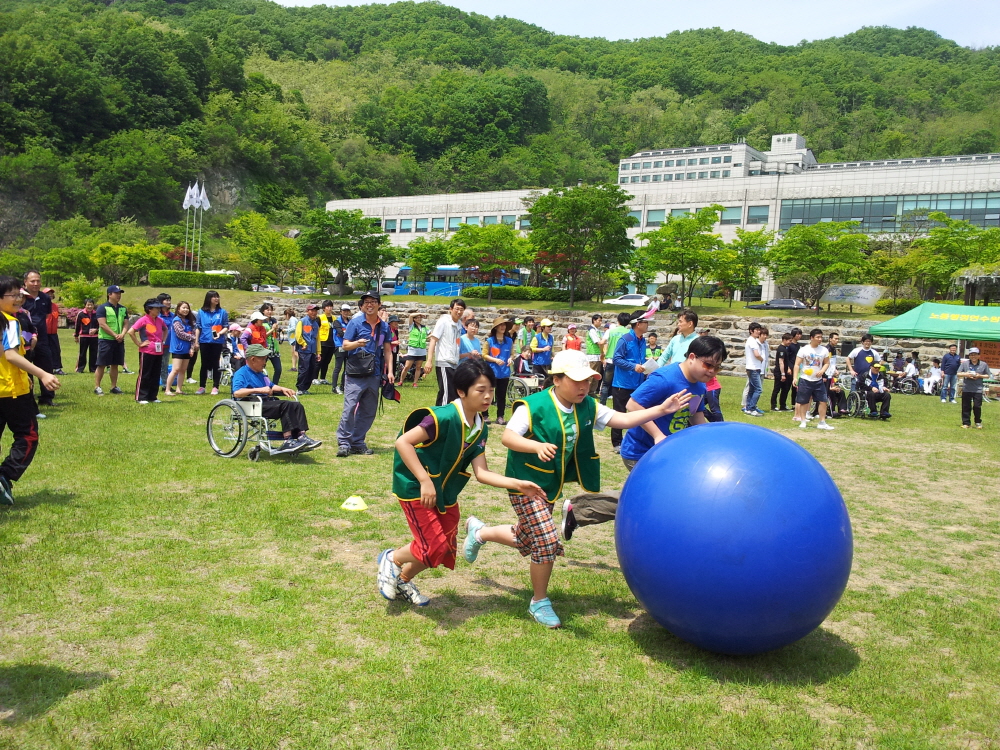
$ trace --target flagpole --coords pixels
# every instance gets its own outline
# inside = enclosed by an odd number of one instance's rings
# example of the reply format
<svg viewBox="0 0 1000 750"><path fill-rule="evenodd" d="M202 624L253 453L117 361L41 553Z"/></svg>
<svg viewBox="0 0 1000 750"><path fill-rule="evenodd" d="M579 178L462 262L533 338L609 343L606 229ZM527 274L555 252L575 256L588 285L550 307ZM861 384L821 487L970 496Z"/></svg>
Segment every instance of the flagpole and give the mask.
<svg viewBox="0 0 1000 750"><path fill-rule="evenodd" d="M184 253L182 260L182 270L187 270L188 233L188 227L190 215L190 208L185 210L185 230Z"/></svg>
<svg viewBox="0 0 1000 750"><path fill-rule="evenodd" d="M200 266L201 248L202 240L203 218L205 209L201 206L201 219L199 223L198 236L198 251L197 268L197 272L200 272Z"/></svg>

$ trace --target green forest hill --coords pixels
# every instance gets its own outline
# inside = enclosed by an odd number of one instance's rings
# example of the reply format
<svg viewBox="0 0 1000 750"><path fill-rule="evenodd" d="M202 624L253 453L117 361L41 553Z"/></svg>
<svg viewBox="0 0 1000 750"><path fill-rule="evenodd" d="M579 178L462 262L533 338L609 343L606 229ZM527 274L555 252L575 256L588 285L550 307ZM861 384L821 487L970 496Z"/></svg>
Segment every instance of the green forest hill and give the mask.
<svg viewBox="0 0 1000 750"><path fill-rule="evenodd" d="M351 7L286 8L264 0L0 0L0 247L28 242L42 221L81 215L100 225L130 216L147 225L177 222L185 185L202 175L220 207L255 208L289 224L330 198L553 186L611 180L619 158L641 149L737 141L765 149L773 133L803 132L821 161L985 152L1000 149L1000 49L969 50L924 29L864 28L847 36L788 47L761 42L745 34L711 28L628 42L561 36L513 19L483 17L433 2Z"/></svg>

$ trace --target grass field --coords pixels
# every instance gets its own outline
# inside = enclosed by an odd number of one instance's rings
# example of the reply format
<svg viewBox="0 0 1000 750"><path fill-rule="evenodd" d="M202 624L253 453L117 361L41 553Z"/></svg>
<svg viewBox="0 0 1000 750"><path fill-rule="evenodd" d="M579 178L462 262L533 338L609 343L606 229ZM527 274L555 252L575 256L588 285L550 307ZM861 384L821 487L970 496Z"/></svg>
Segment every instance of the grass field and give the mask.
<svg viewBox="0 0 1000 750"><path fill-rule="evenodd" d="M434 387L403 388L403 405L388 405L369 439L377 455L336 459L332 444L342 399L320 389L305 399L313 436L327 441L323 449L292 459L219 459L207 447L204 419L216 398L190 396L140 408L129 396L93 396L90 375L69 375L41 432L37 459L16 489L17 505L0 510L0 748L986 748L1000 745L1000 573L1000 404L987 404L984 431L960 430L958 407L920 396L894 398L892 422L837 421L835 433L794 430L787 414L768 414L756 423L779 431L811 450L839 483L853 517L855 565L846 596L821 628L795 645L753 658L720 657L699 650L667 634L640 609L619 572L610 525L581 530L556 566L552 596L565 628L547 632L527 618L527 566L514 551L487 545L476 565L422 575L421 587L434 601L422 610L382 600L375 589L374 555L407 540L405 521L389 494L391 442L407 409L433 401ZM490 522L508 521L513 515L502 493L472 484L461 506ZM602 432L597 439L607 487L619 487L625 472ZM724 378L726 418L737 419L742 380ZM370 510L353 514L338 507L352 493L365 498ZM502 467L504 451L495 432L487 450L492 467ZM778 478L781 466L760 467Z"/></svg>

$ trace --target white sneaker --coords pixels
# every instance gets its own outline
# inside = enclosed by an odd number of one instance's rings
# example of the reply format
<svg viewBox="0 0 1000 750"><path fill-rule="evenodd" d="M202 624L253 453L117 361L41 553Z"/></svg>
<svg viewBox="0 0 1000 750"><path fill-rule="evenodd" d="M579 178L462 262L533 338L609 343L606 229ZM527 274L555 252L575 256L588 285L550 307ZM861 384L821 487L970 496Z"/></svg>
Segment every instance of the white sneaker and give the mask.
<svg viewBox="0 0 1000 750"><path fill-rule="evenodd" d="M801 422L800 420L799 428L801 429L805 429L808 427L808 423L806 420L802 420Z"/></svg>
<svg viewBox="0 0 1000 750"><path fill-rule="evenodd" d="M835 429L834 427L830 425L825 421L820 421L817 425L817 429L831 431Z"/></svg>
<svg viewBox="0 0 1000 750"><path fill-rule="evenodd" d="M396 598L401 569L393 560L394 549L390 548L380 553L377 559L377 583L380 594L387 600L392 600Z"/></svg>
<svg viewBox="0 0 1000 750"><path fill-rule="evenodd" d="M140 405L148 405L150 402L147 400L141 400L137 402Z"/></svg>
<svg viewBox="0 0 1000 750"><path fill-rule="evenodd" d="M105 393L101 387L96 387L94 390L95 395L101 396Z"/></svg>
<svg viewBox="0 0 1000 750"><path fill-rule="evenodd" d="M950 402L950 403L955 404L957 404L957 401L954 399L953 398Z"/></svg>
<svg viewBox="0 0 1000 750"><path fill-rule="evenodd" d="M197 381L193 378L189 378L184 381L188 384L195 384Z"/></svg>

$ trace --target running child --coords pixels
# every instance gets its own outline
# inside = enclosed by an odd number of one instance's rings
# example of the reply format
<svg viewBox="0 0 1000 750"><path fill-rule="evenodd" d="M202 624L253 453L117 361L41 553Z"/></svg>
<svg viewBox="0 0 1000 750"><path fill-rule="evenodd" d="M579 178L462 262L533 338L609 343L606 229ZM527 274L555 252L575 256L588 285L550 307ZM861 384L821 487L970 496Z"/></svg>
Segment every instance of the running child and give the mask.
<svg viewBox="0 0 1000 750"><path fill-rule="evenodd" d="M515 402L513 413L502 436L502 444L508 448L507 477L538 482L544 493L510 492L510 500L518 519L516 524L488 527L475 516L469 516L463 553L467 562L474 563L483 544L494 542L517 549L523 556L530 556L530 577L534 593L527 612L539 623L550 628L562 627L548 596L548 586L556 557L564 553L552 516L553 503L560 499L565 481L578 482L588 492L600 490L600 463L594 443L594 431L608 428L629 429L683 409L692 397L685 391L675 393L662 403L651 408L624 413L614 412L588 395L591 378L600 377L590 366L585 353L565 349L553 358L551 369L552 386Z"/></svg>
<svg viewBox="0 0 1000 750"><path fill-rule="evenodd" d="M417 409L408 416L396 441L393 468L393 491L401 505L413 536L413 541L397 549L385 549L378 557L378 588L383 597L390 600L399 598L419 606L429 604L429 598L419 592L411 579L424 570L441 566L454 570L457 548L457 531L460 514L458 499L469 478L470 467L479 482L521 494L545 496L542 489L534 482L509 478L488 470L485 455L488 427L480 415L490 407L493 397L496 376L485 361L473 358L462 361L455 370L454 379L459 398L444 406Z"/></svg>
<svg viewBox="0 0 1000 750"><path fill-rule="evenodd" d="M28 361L20 324L17 316L23 300L20 281L10 276L0 276L0 309L3 325L3 356L0 360L0 424L10 429L13 439L9 453L0 466L0 504L10 506L14 504L12 485L18 481L30 464L37 449L38 438L37 408L28 375L34 376L50 393L61 387L58 378Z"/></svg>

